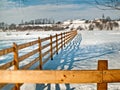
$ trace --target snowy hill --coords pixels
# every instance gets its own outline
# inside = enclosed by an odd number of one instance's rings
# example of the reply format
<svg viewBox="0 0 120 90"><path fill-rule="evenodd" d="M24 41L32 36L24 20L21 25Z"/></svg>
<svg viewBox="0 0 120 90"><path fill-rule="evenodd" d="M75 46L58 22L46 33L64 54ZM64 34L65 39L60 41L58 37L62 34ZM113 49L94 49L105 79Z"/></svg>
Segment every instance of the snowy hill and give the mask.
<svg viewBox="0 0 120 90"><path fill-rule="evenodd" d="M120 28L120 21L112 20L101 19L89 20L82 20L76 19L78 20L68 20L63 22L63 25L67 27L69 27L70 31L71 29L84 30L119 30Z"/></svg>

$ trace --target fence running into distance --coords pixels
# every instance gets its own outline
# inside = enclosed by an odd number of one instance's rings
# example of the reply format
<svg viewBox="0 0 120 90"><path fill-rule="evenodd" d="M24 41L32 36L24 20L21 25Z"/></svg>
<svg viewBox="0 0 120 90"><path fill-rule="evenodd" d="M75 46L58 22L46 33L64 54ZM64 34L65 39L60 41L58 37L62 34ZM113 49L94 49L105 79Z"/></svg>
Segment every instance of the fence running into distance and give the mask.
<svg viewBox="0 0 120 90"><path fill-rule="evenodd" d="M10 53L12 53L13 60L12 60L8 62L3 65L0 66L0 70L5 70L13 66L13 70L26 70L28 69L33 65L38 62L39 62L39 65L34 69L38 69L42 70L42 66L49 60L53 60L53 56L55 53L58 54L58 51L66 45L64 44L66 44L71 40L77 35L77 31L76 30L72 31L71 31L58 34L52 36L51 34L50 37L42 38L43 39L37 38L39 39L31 42L30 42L18 45L15 43L13 43L13 46L9 48L1 50L0 51L0 56L6 55ZM36 54L38 54L36 58L27 64L21 67L20 67L19 63L23 61L32 56ZM19 55L20 51L25 49L29 47L30 47L32 46L36 47L35 49L31 51L26 53L23 55ZM16 84L14 88L11 90L19 90L19 89L22 84ZM5 84L0 84L0 88L2 88L6 85L8 84L3 83Z"/></svg>
<svg viewBox="0 0 120 90"><path fill-rule="evenodd" d="M38 59L33 60L36 62L37 61L41 62L37 68L42 69L42 66L50 59L46 59L43 63L42 58L42 57L46 55L46 53L50 52L50 56L49 58L53 59L53 55L59 52L57 51L69 41L73 38L74 38L77 33L76 31L71 31L73 32L67 32L64 36L61 34L54 36L50 36L49 38L41 39L43 40L39 39L38 40L28 44L18 45L15 44L14 43L12 51L11 49L2 50L0 54L0 55L4 55L11 52L14 52L14 60L12 64L13 65L15 70L0 70L0 83L4 83L2 84L9 83L14 83L15 85L14 89L17 90L19 90L20 85L22 85L22 83L37 83L41 84L46 83L53 83L57 84L62 83L97 83L97 90L107 90L108 88L107 82L108 83L120 82L120 69L108 69L108 61L106 60L99 60L98 63L98 69L96 70L19 70L18 63L19 62L24 59L31 55L33 55L33 52L28 54L23 57L25 58L19 59L22 57L18 57L18 50L29 46L34 44L39 43L39 48L36 50L39 52L39 56ZM50 39L51 43L45 45L46 46L41 46L41 42L46 41L44 40ZM47 47L48 46L52 47L49 51L45 52L42 55L42 50ZM34 62L33 62L29 64L25 66L24 65L24 69L28 69ZM11 64L7 64L3 67L4 68L0 67L1 69L5 69L9 67L7 66L11 66ZM54 41L50 38L55 38L56 36L56 40ZM51 46L53 45L52 43L55 43L56 41L56 45L55 46ZM61 38L57 39L58 36L61 36ZM53 52L53 49L56 48L55 52ZM58 43L59 39L61 41ZM60 43L60 47L59 45Z"/></svg>

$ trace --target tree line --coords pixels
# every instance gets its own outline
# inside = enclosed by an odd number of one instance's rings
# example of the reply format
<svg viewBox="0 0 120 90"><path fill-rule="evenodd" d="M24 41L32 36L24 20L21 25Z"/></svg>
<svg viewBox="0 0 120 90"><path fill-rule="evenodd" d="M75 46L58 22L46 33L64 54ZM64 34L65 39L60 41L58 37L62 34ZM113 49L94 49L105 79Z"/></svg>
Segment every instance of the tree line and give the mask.
<svg viewBox="0 0 120 90"><path fill-rule="evenodd" d="M11 30L19 28L22 26L33 25L47 24L54 24L55 22L55 20L53 19L44 18L42 19L38 19L27 21L25 21L21 20L21 23L17 24L13 23L12 24L8 24L4 22L0 22L0 29L5 30Z"/></svg>

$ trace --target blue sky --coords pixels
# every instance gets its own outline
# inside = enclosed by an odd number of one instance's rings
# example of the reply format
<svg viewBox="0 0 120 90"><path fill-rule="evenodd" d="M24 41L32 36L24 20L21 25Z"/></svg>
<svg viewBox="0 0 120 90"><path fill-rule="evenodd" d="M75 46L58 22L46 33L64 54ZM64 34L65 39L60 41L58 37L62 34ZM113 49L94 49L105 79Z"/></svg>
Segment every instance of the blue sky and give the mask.
<svg viewBox="0 0 120 90"><path fill-rule="evenodd" d="M48 4L83 4L92 3L95 1L93 0L8 0L13 2L20 3L20 2L25 6L36 5L40 5L41 3L41 5L45 4L43 5Z"/></svg>
<svg viewBox="0 0 120 90"><path fill-rule="evenodd" d="M94 0L0 0L0 22L5 21L3 22L10 23L19 23L22 21L20 20L28 21L33 20L39 18L51 18L56 20L57 21L63 21L69 19L89 19L100 18L104 12L105 16L110 16L112 18L120 18L119 11L115 10L101 10L95 7L95 3Z"/></svg>

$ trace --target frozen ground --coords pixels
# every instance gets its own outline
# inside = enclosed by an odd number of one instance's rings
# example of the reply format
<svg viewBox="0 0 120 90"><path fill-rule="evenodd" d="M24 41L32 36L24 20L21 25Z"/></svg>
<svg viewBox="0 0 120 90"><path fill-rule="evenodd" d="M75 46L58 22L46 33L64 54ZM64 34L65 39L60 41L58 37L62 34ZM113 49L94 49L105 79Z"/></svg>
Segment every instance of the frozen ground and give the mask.
<svg viewBox="0 0 120 90"><path fill-rule="evenodd" d="M59 54L54 56L54 60L46 63L43 68L46 70L82 70L97 69L97 64L98 60L108 60L109 69L120 69L120 31L79 31L77 36L74 39L74 40L64 47L63 50L59 51ZM37 84L24 84L21 88L21 90L96 90L96 84L41 84L43 85ZM120 90L120 84L118 83L111 83L113 84L109 84L109 89L107 90ZM28 38L27 41L35 39L34 36L37 38L37 36L47 36L49 34L45 34L45 35L41 33L40 35L36 34L38 35L33 35L30 39L26 36ZM8 41L12 40L8 38L7 39L2 37L2 42L0 42L0 44L3 43L2 46L7 45L4 42L4 39ZM54 34L58 32L56 32L51 32L51 34ZM1 61L3 57L0 57L0 61ZM20 35L19 39L23 35ZM11 37L12 39L12 36L7 36L7 37ZM30 34L30 36L28 35L30 38L31 36ZM25 39L24 37L24 39L23 42ZM12 42L15 40L11 41ZM59 31L58 33L60 33ZM19 41L18 39L17 41Z"/></svg>
<svg viewBox="0 0 120 90"><path fill-rule="evenodd" d="M108 60L109 65L109 69L120 69L120 49L120 31L80 31L74 40L70 43L64 49L59 52L59 54L55 56L53 61L48 62L44 67L44 69L65 70L82 70L97 69L97 66L98 60ZM45 90L52 88L49 90L96 90L96 84L62 84L58 85L52 84L50 85L45 85ZM109 89L107 90L120 90L120 84L113 83L115 84L109 84ZM40 85L37 85L38 90L40 90L38 87Z"/></svg>
<svg viewBox="0 0 120 90"><path fill-rule="evenodd" d="M43 38L57 33L61 33L63 31L53 31L55 32L51 31L46 31L48 32L42 31L37 31L39 32L35 31L36 32L32 31L26 31L22 32L0 32L0 49L1 49L12 46L13 42L16 42L18 44L25 43L31 41L36 40L39 38L37 37ZM29 33L29 35L25 35L28 34Z"/></svg>

